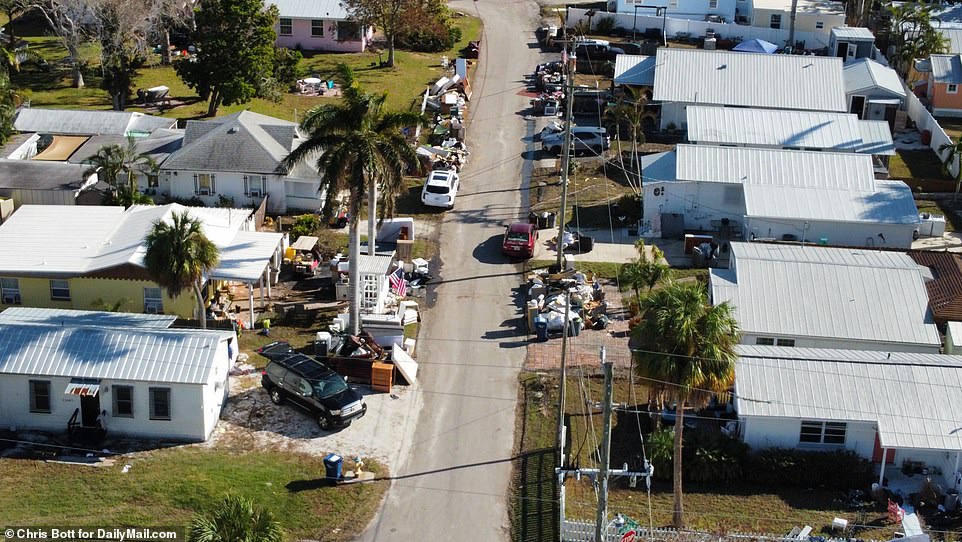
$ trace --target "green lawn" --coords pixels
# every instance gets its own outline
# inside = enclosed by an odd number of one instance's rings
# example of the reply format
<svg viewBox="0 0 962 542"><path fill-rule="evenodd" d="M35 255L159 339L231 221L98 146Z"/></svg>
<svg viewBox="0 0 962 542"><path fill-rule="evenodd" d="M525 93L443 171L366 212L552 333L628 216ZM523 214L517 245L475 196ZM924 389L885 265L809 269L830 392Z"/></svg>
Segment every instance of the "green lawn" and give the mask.
<svg viewBox="0 0 962 542"><path fill-rule="evenodd" d="M445 54L452 60L458 56L458 51L470 40L479 39L481 28L480 19L460 15L453 20L462 30L463 39L446 53L430 54L397 51L395 68L377 68L379 57L377 53L369 52L353 54L307 53L299 68L302 75L307 76L316 73L325 78L336 75L337 64L345 63L351 66L367 90L374 92L388 92L388 109L405 109L420 105L420 97L426 86L441 76L440 57ZM70 109L110 109L111 103L107 93L99 88L99 46L90 42L82 50L88 65L85 75L87 87L83 89L72 89L69 70L65 62L66 52L56 37L43 35L41 30L17 26L18 35L25 36L32 50L42 55L49 62L46 70L26 65L23 71L13 76L14 87L22 90L34 107L54 107ZM135 80L134 89L165 85L170 87L170 97L185 103L164 112L163 116L180 119L198 118L206 114L207 105L183 83L170 66L159 66L160 56L152 54ZM248 103L221 107L217 114L223 115L246 109L267 115L289 120L300 118L308 109L333 98L309 97L287 93L279 103L257 98ZM143 110L135 106L130 110Z"/></svg>
<svg viewBox="0 0 962 542"><path fill-rule="evenodd" d="M324 471L321 456L310 456L278 451L212 450L199 447L184 447L154 451L134 457L120 457L114 466L100 468L16 459L0 459L0 478L11 491L0 492L0 522L7 525L148 526L187 526L194 513L211 509L228 493L239 494L272 511L285 530L287 540L308 539L338 541L350 540L362 530L378 506L387 486L386 482L330 487L320 480ZM381 468L372 462L365 462L365 469L376 473ZM132 465L127 474L120 472L125 464Z"/></svg>

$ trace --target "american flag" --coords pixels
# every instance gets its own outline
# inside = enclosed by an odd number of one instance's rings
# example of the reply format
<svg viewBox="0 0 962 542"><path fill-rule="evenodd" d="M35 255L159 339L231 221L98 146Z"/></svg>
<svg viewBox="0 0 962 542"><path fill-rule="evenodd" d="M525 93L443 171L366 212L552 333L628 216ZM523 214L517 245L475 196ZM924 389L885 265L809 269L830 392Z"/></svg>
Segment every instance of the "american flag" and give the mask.
<svg viewBox="0 0 962 542"><path fill-rule="evenodd" d="M407 282L404 276L403 268L400 267L388 276L392 292L401 297L406 296Z"/></svg>

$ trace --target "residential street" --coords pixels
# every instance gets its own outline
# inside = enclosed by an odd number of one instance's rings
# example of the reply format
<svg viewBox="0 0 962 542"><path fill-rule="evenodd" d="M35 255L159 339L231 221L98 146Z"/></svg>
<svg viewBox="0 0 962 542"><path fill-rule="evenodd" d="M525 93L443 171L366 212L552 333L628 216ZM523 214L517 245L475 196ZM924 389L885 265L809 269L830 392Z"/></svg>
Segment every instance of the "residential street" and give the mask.
<svg viewBox="0 0 962 542"><path fill-rule="evenodd" d="M462 174L462 187L454 210L445 215L440 242L440 283L436 288L437 301L424 320L418 347L420 389L423 405L410 443L397 443L409 449L382 509L369 526L361 540L446 540L461 533L465 539L491 541L510 539L507 499L513 441L518 372L525 354L525 339L520 307L514 295L519 283L520 264L507 264L499 253L503 225L526 215L522 206L527 197L521 188L523 157L529 143L528 124L521 114L529 103L525 95L525 77L540 59L533 32L537 22L537 5L532 1L497 0L457 1L451 7L483 18L482 63L472 82L474 96L470 106L467 142L472 157Z"/></svg>

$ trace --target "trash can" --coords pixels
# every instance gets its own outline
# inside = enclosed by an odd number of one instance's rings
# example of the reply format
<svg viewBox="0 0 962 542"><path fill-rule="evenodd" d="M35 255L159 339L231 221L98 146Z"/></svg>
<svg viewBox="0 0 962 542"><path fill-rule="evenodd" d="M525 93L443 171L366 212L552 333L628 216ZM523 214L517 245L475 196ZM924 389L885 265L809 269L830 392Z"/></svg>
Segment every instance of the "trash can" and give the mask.
<svg viewBox="0 0 962 542"><path fill-rule="evenodd" d="M341 479L342 475L342 470L343 458L336 454L329 454L322 459L325 467L325 475L327 479Z"/></svg>
<svg viewBox="0 0 962 542"><path fill-rule="evenodd" d="M579 244L578 253L582 254L590 252L593 248L593 237L583 235L579 237Z"/></svg>
<svg viewBox="0 0 962 542"><path fill-rule="evenodd" d="M539 315L534 320L534 325L536 334L539 341L548 341L548 323L547 319L543 316Z"/></svg>
<svg viewBox="0 0 962 542"><path fill-rule="evenodd" d="M528 223L534 225L540 229L539 216L538 214L533 211L529 213L528 218Z"/></svg>
<svg viewBox="0 0 962 542"><path fill-rule="evenodd" d="M556 227L556 213L545 213L544 219L545 223L544 229L551 229Z"/></svg>

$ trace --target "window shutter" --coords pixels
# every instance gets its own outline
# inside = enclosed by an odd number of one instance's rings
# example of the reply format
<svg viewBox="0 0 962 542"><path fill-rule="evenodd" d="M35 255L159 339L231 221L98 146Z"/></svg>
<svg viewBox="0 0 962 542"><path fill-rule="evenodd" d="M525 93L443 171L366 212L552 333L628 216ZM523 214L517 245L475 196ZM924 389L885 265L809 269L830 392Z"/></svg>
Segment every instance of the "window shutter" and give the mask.
<svg viewBox="0 0 962 542"><path fill-rule="evenodd" d="M215 176L212 172L210 175L210 190L212 195L216 193L215 184Z"/></svg>
<svg viewBox="0 0 962 542"><path fill-rule="evenodd" d="M250 181L248 176L244 174L243 178L244 188L244 193L247 197L250 193Z"/></svg>
<svg viewBox="0 0 962 542"><path fill-rule="evenodd" d="M199 193L199 188L200 190L198 176L195 172L195 174L193 174L194 188L195 193Z"/></svg>

